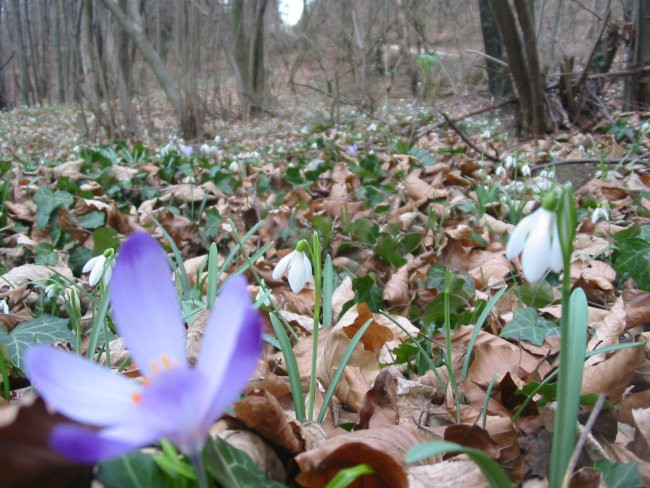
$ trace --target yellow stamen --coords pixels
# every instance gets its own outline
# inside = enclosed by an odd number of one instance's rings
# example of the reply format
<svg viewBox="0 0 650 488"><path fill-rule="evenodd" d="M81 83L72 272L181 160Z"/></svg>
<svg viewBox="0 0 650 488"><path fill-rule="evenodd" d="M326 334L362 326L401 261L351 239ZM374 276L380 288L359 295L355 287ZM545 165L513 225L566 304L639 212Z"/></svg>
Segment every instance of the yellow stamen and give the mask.
<svg viewBox="0 0 650 488"><path fill-rule="evenodd" d="M171 360L170 359L167 355L163 353L161 356L161 362L163 366L163 368L167 370L171 369L173 365Z"/></svg>

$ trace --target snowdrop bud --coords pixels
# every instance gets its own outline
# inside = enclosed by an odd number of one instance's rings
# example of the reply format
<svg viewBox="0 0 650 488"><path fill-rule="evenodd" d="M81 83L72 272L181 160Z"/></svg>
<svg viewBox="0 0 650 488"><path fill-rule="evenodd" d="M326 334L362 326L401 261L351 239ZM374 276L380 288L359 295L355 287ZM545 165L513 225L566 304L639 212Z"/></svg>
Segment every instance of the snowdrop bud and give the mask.
<svg viewBox="0 0 650 488"><path fill-rule="evenodd" d="M236 161L232 161L229 165L229 171L235 173L233 172L238 172L240 169L239 163Z"/></svg>
<svg viewBox="0 0 650 488"><path fill-rule="evenodd" d="M484 130L481 135L482 135L483 138L490 138L491 136L491 131L489 130Z"/></svg>
<svg viewBox="0 0 650 488"><path fill-rule="evenodd" d="M0 299L0 314L8 314L9 312L9 308L6 299L2 299L1 301Z"/></svg>
<svg viewBox="0 0 650 488"><path fill-rule="evenodd" d="M216 145L220 145L221 143L221 137L220 135L216 135L214 138L214 141Z"/></svg>
<svg viewBox="0 0 650 488"><path fill-rule="evenodd" d="M317 149L318 147L317 143L315 142L313 142L310 147L312 149Z"/></svg>
<svg viewBox="0 0 650 488"><path fill-rule="evenodd" d="M500 165L496 168L495 174L499 177L504 177L506 173L506 169L502 166Z"/></svg>
<svg viewBox="0 0 650 488"><path fill-rule="evenodd" d="M600 208L595 209L592 215L591 221L594 224L600 220L601 218L607 221L609 221L609 215L608 211L604 208L602 207L598 207Z"/></svg>
<svg viewBox="0 0 650 488"><path fill-rule="evenodd" d="M521 168L521 172L524 177L527 177L531 175L531 171L530 167L526 164Z"/></svg>
<svg viewBox="0 0 650 488"><path fill-rule="evenodd" d="M377 128L377 125L374 123L372 123L367 129L368 132L376 132Z"/></svg>

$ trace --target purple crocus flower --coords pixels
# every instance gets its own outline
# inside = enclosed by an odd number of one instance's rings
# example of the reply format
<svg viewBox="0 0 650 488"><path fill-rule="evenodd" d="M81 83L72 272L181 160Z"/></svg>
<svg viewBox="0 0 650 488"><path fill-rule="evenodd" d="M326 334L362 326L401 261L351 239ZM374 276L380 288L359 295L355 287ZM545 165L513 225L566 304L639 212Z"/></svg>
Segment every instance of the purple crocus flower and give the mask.
<svg viewBox="0 0 650 488"><path fill-rule="evenodd" d="M192 155L194 151L194 147L192 146L188 146L181 144L180 147L182 153L188 156L190 156Z"/></svg>
<svg viewBox="0 0 650 488"><path fill-rule="evenodd" d="M92 463L115 457L163 438L169 439L191 458L200 455L210 426L238 396L256 367L262 345L262 329L260 316L252 307L244 277L231 277L224 285L208 322L196 367L190 367L186 361L184 328L180 308L165 253L154 239L144 232L131 234L123 245L118 255L110 286L113 315L118 329L144 376L144 382L131 380L74 354L41 345L31 347L26 353L26 369L34 385L46 401L66 416L92 427L83 427L76 424L63 424L53 431L50 441L55 449L74 460Z"/></svg>

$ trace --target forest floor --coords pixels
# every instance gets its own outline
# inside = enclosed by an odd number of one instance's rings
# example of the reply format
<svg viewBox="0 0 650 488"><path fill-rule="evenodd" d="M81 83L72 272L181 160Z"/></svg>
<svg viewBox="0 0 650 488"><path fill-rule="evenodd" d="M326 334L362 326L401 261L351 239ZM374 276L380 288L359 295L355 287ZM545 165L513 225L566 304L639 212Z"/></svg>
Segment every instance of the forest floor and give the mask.
<svg viewBox="0 0 650 488"><path fill-rule="evenodd" d="M649 114L622 113L593 132L565 131L537 140L518 141L496 117L483 115L457 121L455 131L438 114L399 100L377 117L349 107L341 111L339 124L329 122L327 105L305 100L281 115L249 123L214 122L207 127L205 140L183 141L174 135L173 121L150 109L152 128L141 140L90 142L81 138L76 107L26 108L0 114L0 299L8 309L0 315L3 399L0 408L0 478L11 486L88 486L90 477L106 486L194 486L190 474L155 457L159 449L139 451L117 461L101 463L98 472L64 459L48 446L49 431L64 420L36 402L24 372L24 352L32 343L50 343L112 366L131 378L142 375L102 309L103 286L91 286L82 268L89 259L118 245L133 230L145 229L169 251L188 328L188 356L194 359L207 316L208 252L216 244L220 284L234 272L244 272L265 322L265 352L241 400L211 431L247 454L257 466L231 452L221 471L246 469L237 486L348 486L328 484L340 470L365 465L367 470L349 471L353 486L489 486L483 466L469 454L432 456L412 464L404 454L423 442L442 440L477 449L502 468L514 485L547 480L556 394L553 373L558 367L562 276L551 271L537 284L525 281L519 261L505 258L505 247L516 223L536 209L546 193L568 181L574 184L577 226L569 272L572 289L583 289L588 300L588 357L584 363L580 417L583 427L592 412L590 427L579 430L588 447L573 467L574 486L650 486L650 167ZM316 422L303 412L311 376L315 291L313 280L297 293L271 272L301 238L311 242L316 231L326 271L317 348ZM207 469L214 481L226 483L215 470ZM79 307L70 307L74 293L80 297ZM610 352L589 354L607 346ZM361 340L354 334L365 326Z"/></svg>

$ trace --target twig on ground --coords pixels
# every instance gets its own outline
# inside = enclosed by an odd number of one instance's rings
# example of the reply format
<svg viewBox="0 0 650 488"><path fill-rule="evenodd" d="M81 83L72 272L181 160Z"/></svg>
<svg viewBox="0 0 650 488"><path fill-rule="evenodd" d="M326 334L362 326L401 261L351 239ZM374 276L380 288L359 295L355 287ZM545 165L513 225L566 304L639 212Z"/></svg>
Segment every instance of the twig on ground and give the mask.
<svg viewBox="0 0 650 488"><path fill-rule="evenodd" d="M456 132L463 141L466 144L481 155L495 162L501 162L498 154L493 155L484 150L479 147L466 136L460 129L445 113L440 113L450 127Z"/></svg>
<svg viewBox="0 0 650 488"><path fill-rule="evenodd" d="M550 166L556 166L578 164L602 164L613 165L625 163L626 161L639 160L650 158L650 152L646 152L633 158L633 157L626 156L622 158L608 158L604 159L594 158L582 158L566 160L555 160L539 164L531 167L531 171L533 171Z"/></svg>

